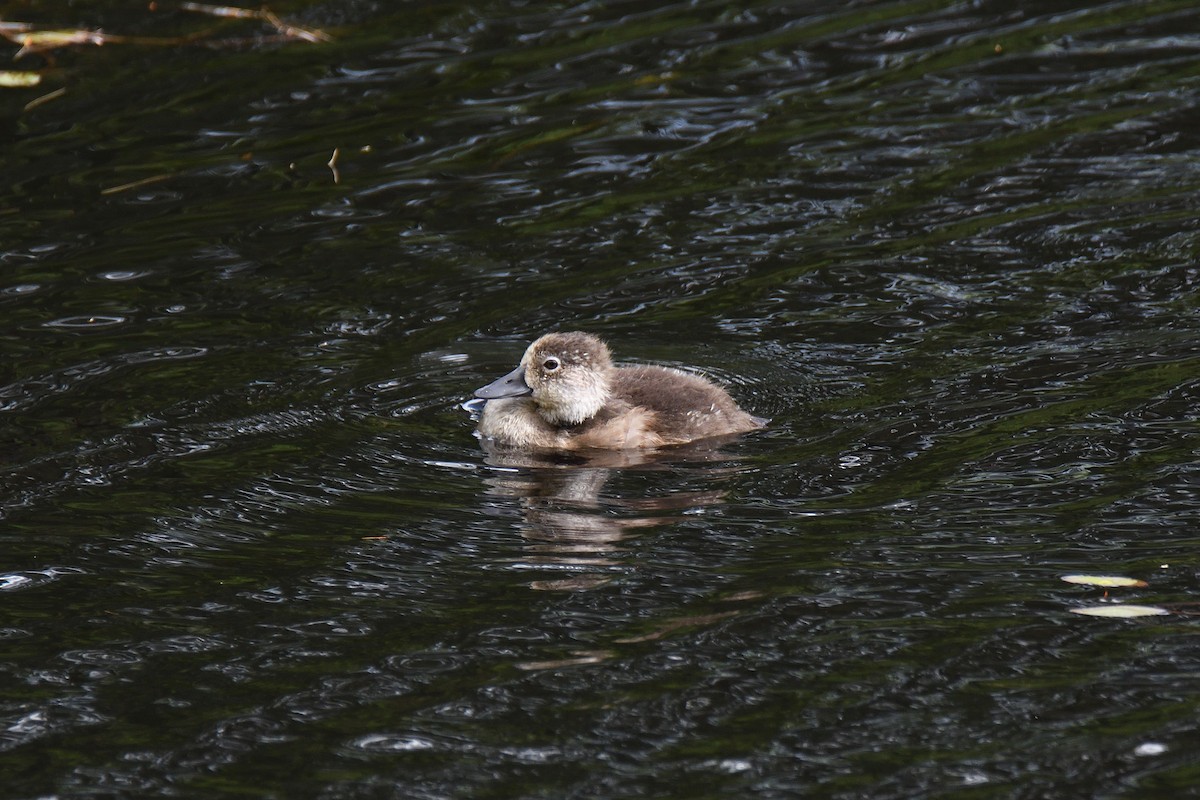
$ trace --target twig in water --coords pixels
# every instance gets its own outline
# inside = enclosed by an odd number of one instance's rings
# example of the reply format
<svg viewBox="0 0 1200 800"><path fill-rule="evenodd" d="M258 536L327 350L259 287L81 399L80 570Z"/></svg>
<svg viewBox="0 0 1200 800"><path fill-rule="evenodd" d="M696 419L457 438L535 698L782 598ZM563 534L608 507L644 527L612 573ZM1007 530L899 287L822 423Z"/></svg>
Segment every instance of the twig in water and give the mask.
<svg viewBox="0 0 1200 800"><path fill-rule="evenodd" d="M340 174L336 164L340 152L339 148L335 148L327 165L331 170L335 184L340 183Z"/></svg>
<svg viewBox="0 0 1200 800"><path fill-rule="evenodd" d="M57 99L65 95L67 91L66 87L60 87L60 88L38 97L30 101L23 107L23 111L28 111L39 106Z"/></svg>
<svg viewBox="0 0 1200 800"><path fill-rule="evenodd" d="M27 55L75 45L134 44L158 46L176 46L193 43L206 34L177 37L147 37L110 34L95 30L76 29L58 30L36 30L32 24L0 21L0 36L22 46L13 58L19 59ZM185 2L180 6L183 10L223 17L260 20L274 27L284 40L297 39L314 43L332 41L332 37L323 31L287 24L266 8L259 10ZM219 45L227 42L218 39L209 43Z"/></svg>
<svg viewBox="0 0 1200 800"><path fill-rule="evenodd" d="M287 38L296 38L315 43L332 41L332 37L321 30L295 26L285 23L273 12L266 8L258 9L249 9L227 6L220 6L191 2L185 2L180 5L182 10L222 17L242 19L257 19L266 22L274 27Z"/></svg>
<svg viewBox="0 0 1200 800"><path fill-rule="evenodd" d="M118 194L133 189L167 180L174 176L170 174L160 174L124 184L103 189L99 192L103 196Z"/></svg>

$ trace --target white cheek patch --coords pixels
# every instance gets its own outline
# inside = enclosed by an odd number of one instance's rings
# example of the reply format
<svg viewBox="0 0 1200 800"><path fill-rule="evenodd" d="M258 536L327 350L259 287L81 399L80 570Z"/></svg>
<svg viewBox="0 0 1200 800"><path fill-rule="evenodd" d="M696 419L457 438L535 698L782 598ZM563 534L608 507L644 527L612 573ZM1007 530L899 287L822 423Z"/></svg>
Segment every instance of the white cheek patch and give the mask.
<svg viewBox="0 0 1200 800"><path fill-rule="evenodd" d="M591 376L589 380L563 381L556 381L549 392L535 394L538 410L542 417L554 425L574 425L582 423L596 415L607 401L609 392L607 382L598 376Z"/></svg>

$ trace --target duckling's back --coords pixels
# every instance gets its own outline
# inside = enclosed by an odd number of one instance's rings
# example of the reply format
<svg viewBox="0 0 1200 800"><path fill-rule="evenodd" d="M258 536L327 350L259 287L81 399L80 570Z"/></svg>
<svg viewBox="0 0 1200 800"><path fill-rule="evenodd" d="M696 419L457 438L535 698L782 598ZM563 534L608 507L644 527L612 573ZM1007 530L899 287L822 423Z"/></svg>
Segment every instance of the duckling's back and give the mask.
<svg viewBox="0 0 1200 800"><path fill-rule="evenodd" d="M659 366L638 365L617 367L612 382L612 394L633 406L647 409L655 414L649 427L667 444L678 444L698 439L743 433L763 427L765 421L750 415L741 409L724 389L697 375Z"/></svg>

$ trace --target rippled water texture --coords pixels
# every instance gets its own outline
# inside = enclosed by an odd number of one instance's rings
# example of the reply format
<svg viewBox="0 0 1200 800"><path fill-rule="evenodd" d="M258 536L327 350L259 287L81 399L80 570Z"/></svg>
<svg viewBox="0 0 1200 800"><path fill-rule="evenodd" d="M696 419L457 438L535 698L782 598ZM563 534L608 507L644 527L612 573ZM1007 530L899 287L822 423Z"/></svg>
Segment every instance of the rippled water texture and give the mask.
<svg viewBox="0 0 1200 800"><path fill-rule="evenodd" d="M284 21L328 32L332 42L281 41L268 24L123 3L0 3L0 18L147 38L27 56L3 68L41 71L40 87L0 90L0 765L5 797L674 798L1181 797L1196 791L1199 468L1200 11L1193 0L1103 3L374 3L273 3ZM623 359L703 368L772 427L726 446L596 461L509 459L482 451L463 403L473 389L510 369L528 340L551 328L601 333ZM1167 616L1097 620L1069 611L1114 602L1159 606ZM1130 575L1148 586L1106 589L1060 581L1068 573Z"/></svg>

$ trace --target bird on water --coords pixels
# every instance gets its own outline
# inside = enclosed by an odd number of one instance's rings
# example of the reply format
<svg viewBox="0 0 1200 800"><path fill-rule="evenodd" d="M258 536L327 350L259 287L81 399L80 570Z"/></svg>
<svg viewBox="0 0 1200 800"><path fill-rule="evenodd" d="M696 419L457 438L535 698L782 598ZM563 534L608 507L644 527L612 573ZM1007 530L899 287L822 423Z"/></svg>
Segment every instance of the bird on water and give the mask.
<svg viewBox="0 0 1200 800"><path fill-rule="evenodd" d="M697 375L662 366L614 364L608 347L599 337L583 332L548 333L530 344L516 369L473 393L486 401L477 427L480 435L497 445L517 448L571 450L598 449L644 449L683 444L701 439L739 434L762 428L767 421L744 412L721 386Z"/></svg>

